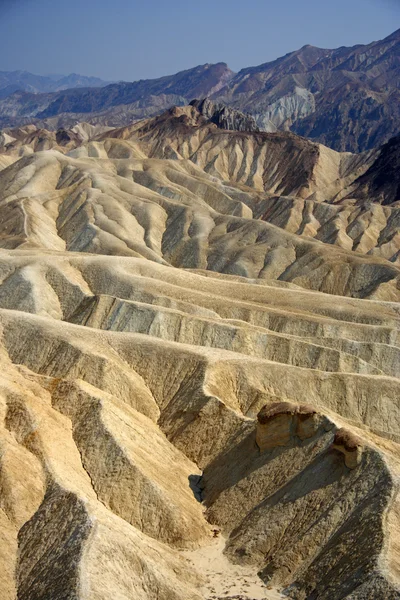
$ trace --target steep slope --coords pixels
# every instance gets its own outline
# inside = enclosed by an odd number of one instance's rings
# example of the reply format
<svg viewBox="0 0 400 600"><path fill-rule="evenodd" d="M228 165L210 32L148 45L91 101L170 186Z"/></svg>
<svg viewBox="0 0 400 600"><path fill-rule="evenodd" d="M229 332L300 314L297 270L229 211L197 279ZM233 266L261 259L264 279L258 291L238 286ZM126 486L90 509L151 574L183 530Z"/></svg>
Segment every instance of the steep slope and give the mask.
<svg viewBox="0 0 400 600"><path fill-rule="evenodd" d="M366 173L355 182L354 196L363 200L371 198L376 199L383 205L391 205L400 201L400 136L397 136L382 147L379 157L371 166Z"/></svg>

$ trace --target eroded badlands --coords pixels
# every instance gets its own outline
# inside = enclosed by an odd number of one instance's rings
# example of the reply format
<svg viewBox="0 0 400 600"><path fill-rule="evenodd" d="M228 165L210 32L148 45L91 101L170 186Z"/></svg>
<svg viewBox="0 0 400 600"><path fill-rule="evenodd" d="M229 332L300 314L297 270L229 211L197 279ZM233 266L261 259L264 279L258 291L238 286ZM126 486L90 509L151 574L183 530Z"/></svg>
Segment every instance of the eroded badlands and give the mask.
<svg viewBox="0 0 400 600"><path fill-rule="evenodd" d="M399 209L396 202L384 203L392 192L367 185L383 149L358 155L340 154L287 133L275 134L220 129L202 105L174 109L160 116L117 131L82 125L57 134L30 127L3 133L0 149L0 365L0 597L5 600L155 600L196 600L216 598L273 599L283 594L295 599L400 599L400 364Z"/></svg>

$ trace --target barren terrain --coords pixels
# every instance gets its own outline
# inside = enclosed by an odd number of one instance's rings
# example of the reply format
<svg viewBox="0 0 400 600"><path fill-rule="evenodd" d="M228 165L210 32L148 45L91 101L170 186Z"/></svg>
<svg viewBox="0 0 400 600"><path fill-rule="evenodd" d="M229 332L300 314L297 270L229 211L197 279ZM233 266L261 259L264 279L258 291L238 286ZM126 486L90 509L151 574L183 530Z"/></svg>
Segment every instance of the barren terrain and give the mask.
<svg viewBox="0 0 400 600"><path fill-rule="evenodd" d="M0 595L3 600L193 600L210 599L274 600L282 594L300 600L392 600L400 598L400 368L399 201L392 185L379 187L379 174L394 161L391 146L361 154L339 153L286 132L270 134L244 130L241 114L215 113L212 105L174 108L158 117L113 130L84 124L54 133L31 126L7 131L0 139L0 537Z"/></svg>

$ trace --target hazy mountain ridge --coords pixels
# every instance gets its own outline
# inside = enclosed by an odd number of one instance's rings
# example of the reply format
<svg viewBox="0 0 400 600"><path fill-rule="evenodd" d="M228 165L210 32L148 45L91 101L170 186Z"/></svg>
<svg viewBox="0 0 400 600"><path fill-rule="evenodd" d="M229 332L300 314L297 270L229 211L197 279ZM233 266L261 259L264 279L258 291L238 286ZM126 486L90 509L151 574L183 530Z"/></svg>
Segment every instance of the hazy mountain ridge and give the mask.
<svg viewBox="0 0 400 600"><path fill-rule="evenodd" d="M68 75L54 75L44 76L36 75L26 71L0 71L0 98L4 98L10 95L16 91L23 91L31 93L44 93L55 92L71 88L94 87L100 87L110 84L97 77L85 76L73 73Z"/></svg>
<svg viewBox="0 0 400 600"><path fill-rule="evenodd" d="M217 91L227 83L234 74L224 62L213 65L207 64L169 76L153 80L143 80L131 83L123 82L108 85L104 88L84 89L69 89L55 94L39 95L14 94L0 103L0 122L7 123L17 121L26 123L33 120L47 120L61 114L76 120L78 114L94 115L100 112L110 115L109 119L104 118L104 124L112 123L112 112L115 108L117 112L121 107L128 107L124 122L157 113L169 106L179 104L186 104L194 98L208 96Z"/></svg>

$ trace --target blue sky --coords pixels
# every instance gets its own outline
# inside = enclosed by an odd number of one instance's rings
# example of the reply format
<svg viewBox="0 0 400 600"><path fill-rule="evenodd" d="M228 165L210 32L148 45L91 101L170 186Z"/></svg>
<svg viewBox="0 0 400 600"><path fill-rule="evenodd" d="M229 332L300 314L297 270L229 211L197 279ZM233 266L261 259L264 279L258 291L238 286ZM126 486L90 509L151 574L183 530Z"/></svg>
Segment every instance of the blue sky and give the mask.
<svg viewBox="0 0 400 600"><path fill-rule="evenodd" d="M174 0L72 0L61 2L54 0L0 0L0 70L27 70L38 74L75 72L109 79L134 80L162 76L200 64L223 61L235 70L269 61L307 44L328 48L365 43L382 38L400 27L400 0L204 0L197 2Z"/></svg>

